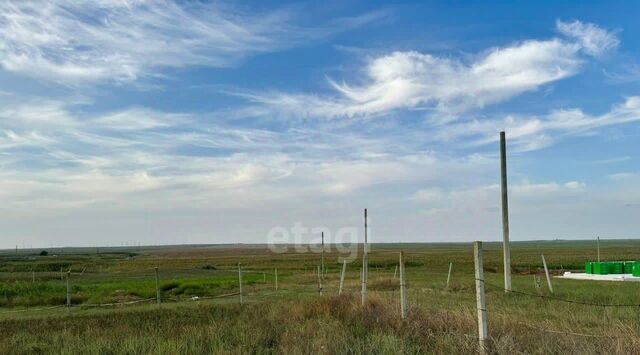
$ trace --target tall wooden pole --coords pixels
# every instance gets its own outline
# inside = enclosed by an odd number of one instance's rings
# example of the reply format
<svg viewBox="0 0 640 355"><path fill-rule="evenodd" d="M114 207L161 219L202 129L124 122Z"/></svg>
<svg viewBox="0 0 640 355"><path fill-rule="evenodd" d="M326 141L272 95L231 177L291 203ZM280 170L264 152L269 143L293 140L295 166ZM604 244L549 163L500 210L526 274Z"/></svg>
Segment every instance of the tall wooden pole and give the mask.
<svg viewBox="0 0 640 355"><path fill-rule="evenodd" d="M361 295L361 301L363 306L366 302L367 294L367 288L368 266L368 245L367 247L368 239L368 233L367 228L368 230L367 219L367 209L364 209L364 237L363 260L362 270Z"/></svg>
<svg viewBox="0 0 640 355"><path fill-rule="evenodd" d="M487 319L485 299L484 284L482 252L482 242L476 241L474 244L474 254L475 276L476 291L477 311L478 322L479 350L481 354L487 354L487 342L488 336Z"/></svg>
<svg viewBox="0 0 640 355"><path fill-rule="evenodd" d="M504 278L505 292L509 292L512 290L511 277L509 234L509 223L508 200L507 168L506 153L506 142L505 133L503 130L500 134L500 147L501 169L501 186L502 208L503 246L504 268Z"/></svg>

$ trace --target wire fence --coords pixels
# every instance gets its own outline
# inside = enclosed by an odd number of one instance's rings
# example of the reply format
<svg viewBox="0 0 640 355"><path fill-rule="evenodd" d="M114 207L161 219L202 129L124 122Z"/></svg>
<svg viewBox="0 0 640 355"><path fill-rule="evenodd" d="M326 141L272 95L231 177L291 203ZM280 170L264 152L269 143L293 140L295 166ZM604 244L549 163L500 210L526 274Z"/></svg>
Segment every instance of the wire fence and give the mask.
<svg viewBox="0 0 640 355"><path fill-rule="evenodd" d="M216 276L222 277L229 282L230 287L229 292L218 294L203 293L181 297L165 293L160 290L161 285L154 278L159 275L152 269L137 271L118 270L100 273L82 271L73 273L63 273L63 278L70 277L73 283L78 284L97 282L102 279L110 278L119 282L144 282L155 287L159 297L144 297L137 299L114 302L90 302L62 304L43 307L29 307L22 309L0 310L0 315L30 312L44 312L54 310L92 308L111 308L149 304L156 302L186 303L209 300L217 300L241 296L243 291L237 290L239 269L233 268L184 267L159 271L164 283L176 279L185 278L185 280ZM286 283L281 279L280 290L286 287L285 294L305 295L338 294L338 288L335 272L331 283L325 283L326 270L320 276L315 268L301 268L294 270L287 270L287 278L295 271L297 279L295 283ZM546 324L523 322L506 313L493 309L489 306L482 309L498 321L508 324L521 326L532 330L550 334L601 339L623 339L626 335L609 334L598 334L553 328ZM253 285L244 291L244 296L271 296L278 291L278 285L266 285L267 275L273 284L276 273L273 269L268 270L246 266L241 268L241 273L249 279L244 281ZM600 303L587 300L572 299L520 290L512 290L503 297L512 297L516 295L540 299L550 302L559 302L590 307L607 308L619 307L624 308L640 307L640 303ZM371 264L367 267L377 273L369 275L397 279L397 270L386 265L378 269ZM421 268L419 274L423 277L435 276L442 278L443 286L439 288L425 288L421 290L443 290L446 271L434 271ZM504 291L503 287L490 283L483 279L475 279L491 290ZM390 289L373 291L382 294L388 293L392 298L400 290ZM398 251L382 250L375 253L379 255L397 255ZM459 336L471 339L478 339L478 336L466 334L456 334ZM418 299L414 299L409 311L420 306ZM415 255L434 255L431 253L411 253ZM331 270L340 270L334 264ZM53 271L52 275L59 277L59 273ZM67 294L67 303L72 295ZM350 293L358 293L351 288ZM350 279L351 284L356 280Z"/></svg>

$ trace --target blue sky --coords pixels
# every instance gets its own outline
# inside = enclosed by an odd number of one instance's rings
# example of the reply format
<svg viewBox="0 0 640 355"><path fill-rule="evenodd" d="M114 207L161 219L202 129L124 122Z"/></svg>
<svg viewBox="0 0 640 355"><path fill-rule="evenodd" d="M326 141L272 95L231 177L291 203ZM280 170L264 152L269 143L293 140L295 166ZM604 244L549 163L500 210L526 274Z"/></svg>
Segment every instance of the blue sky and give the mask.
<svg viewBox="0 0 640 355"><path fill-rule="evenodd" d="M500 240L498 132L508 131L512 240L567 238L636 238L640 200L638 160L640 129L640 67L637 14L640 6L632 2L494 2L280 2L238 3L113 0L89 1L49 1L8 1L0 4L0 210L1 247L22 246L266 242L273 227L292 228L296 223L327 230L328 239L342 227L361 227L362 208L370 208L373 241L457 241ZM303 241L315 240L317 232L304 234Z"/></svg>

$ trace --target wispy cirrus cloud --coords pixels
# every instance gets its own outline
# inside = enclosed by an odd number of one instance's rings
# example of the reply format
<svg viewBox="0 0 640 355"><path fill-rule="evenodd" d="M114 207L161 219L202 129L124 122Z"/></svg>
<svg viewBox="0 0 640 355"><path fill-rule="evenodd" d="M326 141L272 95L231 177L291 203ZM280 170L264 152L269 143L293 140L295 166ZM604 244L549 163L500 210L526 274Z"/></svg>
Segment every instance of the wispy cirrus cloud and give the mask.
<svg viewBox="0 0 640 355"><path fill-rule="evenodd" d="M443 141L457 141L464 140L466 146L476 146L496 142L498 138L497 132L503 130L507 131L510 142L517 149L522 151L539 149L549 146L562 137L579 135L588 133L593 134L599 129L607 126L624 124L640 121L640 96L627 97L624 102L614 105L609 111L599 115L592 115L584 112L578 108L554 110L547 114L538 116L516 115L509 115L500 119L492 119L488 118L452 124L438 128L435 134L436 139Z"/></svg>
<svg viewBox="0 0 640 355"><path fill-rule="evenodd" d="M557 28L564 37L553 38L546 40L527 40L503 47L491 48L466 60L449 57L442 57L414 51L395 52L370 59L362 70L363 77L359 78L355 84L330 80L330 85L336 92L332 95L316 95L297 93L244 93L245 97L255 104L273 109L269 112L298 117L331 118L383 115L398 110L430 110L441 120L447 121L472 108L481 108L507 100L528 91L535 90L542 86L574 75L579 72L584 61L590 56L601 55L616 48L619 42L615 34L593 24L576 21L569 23L558 21Z"/></svg>
<svg viewBox="0 0 640 355"><path fill-rule="evenodd" d="M386 16L385 11L367 13L356 16L336 19L318 27L302 27L295 23L295 10L283 9L259 13L249 13L229 4L198 2L123 0L82 1L63 0L59 1L5 1L0 4L0 65L3 69L41 79L69 85L106 81L125 82L149 75L157 75L160 67L182 67L198 65L217 67L231 66L249 55L278 50L301 44L309 40L318 40L339 32L366 24Z"/></svg>

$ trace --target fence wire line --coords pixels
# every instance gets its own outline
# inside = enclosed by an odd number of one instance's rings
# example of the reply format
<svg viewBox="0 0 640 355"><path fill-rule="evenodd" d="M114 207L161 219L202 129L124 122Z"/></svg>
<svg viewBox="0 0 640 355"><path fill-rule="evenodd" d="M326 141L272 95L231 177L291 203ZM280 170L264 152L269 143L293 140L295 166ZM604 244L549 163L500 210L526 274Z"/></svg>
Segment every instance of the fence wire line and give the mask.
<svg viewBox="0 0 640 355"><path fill-rule="evenodd" d="M531 297L535 297L549 300L582 305L588 306L605 307L640 307L640 304L620 304L598 303L577 300L573 300L552 296L537 294L514 290L510 290L509 293L512 293L524 295ZM487 286L494 289L500 290L504 290L504 288L487 282L483 280L478 280L483 282Z"/></svg>
<svg viewBox="0 0 640 355"><path fill-rule="evenodd" d="M601 338L606 338L610 339L617 338L627 338L626 336L610 335L602 335L586 333L581 333L569 331L556 330L519 321L511 319L509 315L491 310L485 310L486 312L491 314L498 315L504 318L503 322L513 323L533 329L544 332L565 335L569 335L586 337Z"/></svg>

